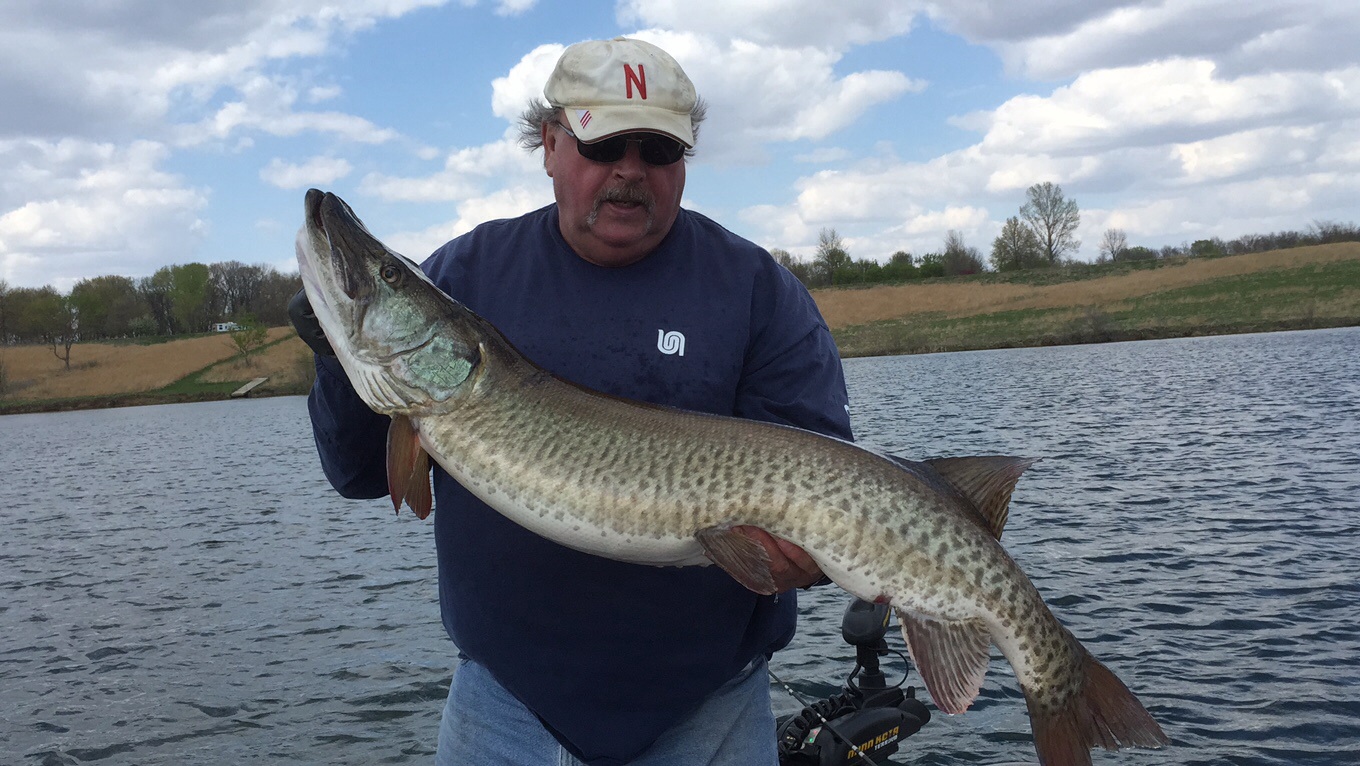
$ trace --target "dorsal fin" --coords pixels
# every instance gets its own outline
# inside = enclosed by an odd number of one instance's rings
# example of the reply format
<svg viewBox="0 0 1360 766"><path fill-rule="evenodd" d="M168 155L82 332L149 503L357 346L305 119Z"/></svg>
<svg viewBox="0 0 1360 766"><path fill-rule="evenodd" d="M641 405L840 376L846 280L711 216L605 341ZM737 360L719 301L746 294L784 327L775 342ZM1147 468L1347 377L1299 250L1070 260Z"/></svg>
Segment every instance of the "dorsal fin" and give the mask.
<svg viewBox="0 0 1360 766"><path fill-rule="evenodd" d="M924 461L970 501L981 515L987 527L996 539L1000 539L1008 518L1010 498L1016 483L1025 470L1038 459L1001 456L971 456L954 458L937 458Z"/></svg>

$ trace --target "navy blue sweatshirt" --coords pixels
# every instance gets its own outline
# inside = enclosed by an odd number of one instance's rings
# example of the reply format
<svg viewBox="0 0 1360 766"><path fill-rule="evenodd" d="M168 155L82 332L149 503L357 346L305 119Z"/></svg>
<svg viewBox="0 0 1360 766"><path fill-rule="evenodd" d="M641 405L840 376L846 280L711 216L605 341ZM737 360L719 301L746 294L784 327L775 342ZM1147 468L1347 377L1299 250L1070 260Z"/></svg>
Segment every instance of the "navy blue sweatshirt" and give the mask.
<svg viewBox="0 0 1360 766"><path fill-rule="evenodd" d="M555 205L519 218L486 223L437 250L423 266L436 285L490 321L527 357L560 377L609 394L700 411L777 422L850 439L847 398L840 360L828 330L805 288L763 250L695 212L683 210L656 252L624 268L599 268L576 255L561 236ZM486 506L436 467L434 481L440 603L445 628L462 653L479 663L539 717L564 746L591 766L613 766L630 761L754 658L785 646L794 634L796 594L761 598L716 567L660 568L616 562L567 549L524 530ZM345 497L370 498L386 495L384 453L387 418L373 414L357 397L334 359L318 359L318 379L308 401L322 465L333 486Z"/></svg>

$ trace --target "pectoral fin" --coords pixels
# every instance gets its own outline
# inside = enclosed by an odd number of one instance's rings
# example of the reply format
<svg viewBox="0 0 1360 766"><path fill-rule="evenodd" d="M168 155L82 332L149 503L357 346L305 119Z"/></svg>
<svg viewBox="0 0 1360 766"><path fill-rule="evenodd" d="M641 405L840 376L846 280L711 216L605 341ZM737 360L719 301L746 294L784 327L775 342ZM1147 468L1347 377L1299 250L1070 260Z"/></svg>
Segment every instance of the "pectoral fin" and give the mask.
<svg viewBox="0 0 1360 766"><path fill-rule="evenodd" d="M700 530L696 534L697 539L710 559L751 591L764 595L777 593L770 567L770 559L765 547L727 526L717 526Z"/></svg>
<svg viewBox="0 0 1360 766"><path fill-rule="evenodd" d="M403 500L422 521L429 515L432 505L429 456L420 445L419 434L411 420L403 416L393 416L389 427L387 441L387 471L389 491L395 509L398 513Z"/></svg>
<svg viewBox="0 0 1360 766"><path fill-rule="evenodd" d="M990 657L990 635L985 624L975 620L951 621L936 620L898 609L898 618L911 655L937 707L948 714L963 713L976 697L982 685Z"/></svg>

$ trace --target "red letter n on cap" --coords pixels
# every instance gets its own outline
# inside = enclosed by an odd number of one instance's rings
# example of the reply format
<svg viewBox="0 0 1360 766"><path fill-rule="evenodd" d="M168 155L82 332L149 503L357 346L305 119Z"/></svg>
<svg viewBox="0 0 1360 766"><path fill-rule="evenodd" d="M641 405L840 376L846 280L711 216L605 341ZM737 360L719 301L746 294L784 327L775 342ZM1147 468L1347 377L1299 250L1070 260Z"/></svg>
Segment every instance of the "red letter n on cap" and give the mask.
<svg viewBox="0 0 1360 766"><path fill-rule="evenodd" d="M642 64L638 64L636 73L631 64L624 64L626 87L626 96L629 100L633 98L633 88L636 83L640 99L646 100L647 97L646 92L645 71Z"/></svg>

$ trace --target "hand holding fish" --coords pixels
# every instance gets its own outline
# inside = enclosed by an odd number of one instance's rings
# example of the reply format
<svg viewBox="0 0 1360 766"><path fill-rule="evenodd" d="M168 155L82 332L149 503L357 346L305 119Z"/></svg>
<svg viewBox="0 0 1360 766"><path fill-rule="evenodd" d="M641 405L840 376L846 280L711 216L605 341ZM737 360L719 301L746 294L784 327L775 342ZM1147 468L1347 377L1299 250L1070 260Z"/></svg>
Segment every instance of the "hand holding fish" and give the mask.
<svg viewBox="0 0 1360 766"><path fill-rule="evenodd" d="M769 567L777 593L797 588L806 588L820 581L824 576L816 561L804 550L791 542L775 537L759 527L746 525L734 527L733 531L740 533L763 547L769 558Z"/></svg>

